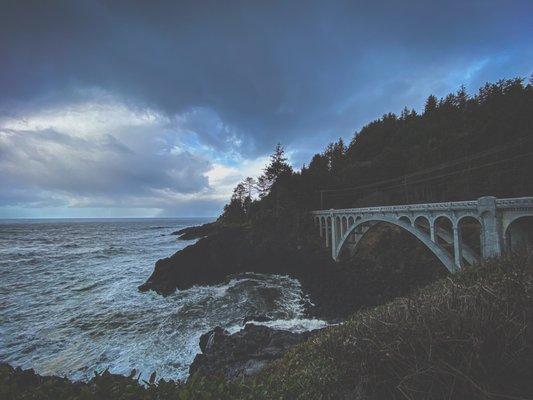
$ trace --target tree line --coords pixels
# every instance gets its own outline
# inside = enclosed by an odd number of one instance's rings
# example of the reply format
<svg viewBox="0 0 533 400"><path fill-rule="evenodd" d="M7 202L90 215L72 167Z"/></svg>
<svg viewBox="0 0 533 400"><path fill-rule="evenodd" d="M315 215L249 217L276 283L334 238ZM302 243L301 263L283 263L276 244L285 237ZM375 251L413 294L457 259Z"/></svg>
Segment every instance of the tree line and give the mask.
<svg viewBox="0 0 533 400"><path fill-rule="evenodd" d="M219 220L227 224L241 224L246 223L274 227L298 229L300 217L310 209L395 204L417 201L424 202L474 199L483 195L511 196L533 195L533 75L527 83L521 77L486 84L473 95L469 95L464 87L439 99L433 95L428 96L422 113L406 108L399 115L388 113L364 126L361 130L355 133L347 145L342 138L331 144L321 153L315 154L308 165L295 172L288 162L282 145L278 143L263 174L256 178L248 177L236 187Z"/></svg>

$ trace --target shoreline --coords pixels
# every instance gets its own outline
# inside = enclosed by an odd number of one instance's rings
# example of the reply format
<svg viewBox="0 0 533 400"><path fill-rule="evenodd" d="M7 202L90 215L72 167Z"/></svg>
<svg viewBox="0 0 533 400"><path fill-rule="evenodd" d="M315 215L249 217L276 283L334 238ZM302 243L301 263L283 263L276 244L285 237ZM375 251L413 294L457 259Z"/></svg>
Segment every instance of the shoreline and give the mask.
<svg viewBox="0 0 533 400"><path fill-rule="evenodd" d="M189 227L173 233L181 240L199 239L194 243L166 258L158 260L150 277L137 288L142 292L153 290L163 296L198 285L212 285L227 282L234 274L257 273L287 275L298 280L304 294L310 301L305 306L305 316L318 318L337 323L362 308L375 306L423 286L447 274L438 259L413 238L400 230L392 227L379 227L351 259L335 263L330 256L330 250L323 247L319 237L314 231L306 232L298 238L284 237L278 232L258 232L250 226L225 226L214 222L200 226Z"/></svg>
<svg viewBox="0 0 533 400"><path fill-rule="evenodd" d="M199 240L171 256L157 261L154 271L148 280L156 278L150 285L142 284L140 290L154 290L160 294L167 295L178 289L185 289L194 285L207 286L229 282L235 274L254 273L286 275L299 281L303 295L310 301L303 301L304 313L303 318L324 320L329 324L337 324L358 309L380 304L388 299L394 298L397 294L392 292L387 296L375 296L371 293L364 293L359 289L368 284L368 274L375 275L368 268L357 271L368 259L352 265L348 263L333 263L328 250L324 249L311 237L299 241L283 242L269 236L260 237L247 227L222 227L211 222L203 225L185 228L172 233L182 240ZM243 315L243 319L249 318L252 323L244 324L237 330L219 335L223 340L208 354L198 351L195 359L189 366L189 371L196 359L206 356L202 370L209 372L225 369L224 363L234 365L233 370L241 370L243 376L248 376L258 363L257 359L264 358L263 368L276 359L282 357L284 353L297 343L290 331L281 326L269 326L268 321L260 321L260 326L253 322L265 318L261 315ZM237 349L246 347L252 342L254 350L245 356ZM202 334L208 334L218 327L212 326ZM272 354L272 340L279 349ZM234 366L237 353L241 366ZM204 272L213 267L214 274ZM212 264L217 260L223 260L222 264ZM379 286L372 291L381 293ZM246 335L241 334L250 326L258 328L248 328ZM172 272L183 272L174 276ZM365 253L359 255L365 260ZM272 338L265 341L265 335ZM253 365L246 367L246 363ZM353 283L360 281L359 285Z"/></svg>
<svg viewBox="0 0 533 400"><path fill-rule="evenodd" d="M185 228L172 233L180 240L199 239L195 243L167 258L157 261L153 273L138 289L142 292L153 290L164 297L178 290L184 290L194 285L210 285L228 282L235 274L255 273L288 275L300 283L304 297L308 299L303 305L305 318L325 320L328 325L344 322L349 315L361 309L379 305L405 294L442 276L437 267L432 269L426 265L434 263L427 251L408 242L402 232L392 228L383 230L389 240L404 248L413 247L403 259L385 255L389 265L401 264L401 268L394 274L383 280L388 288L377 284L376 270L383 261L378 258L373 260L368 256L384 243L374 240L354 258L343 263L334 263L327 249L322 248L315 237L311 236L295 241L280 242L273 234L258 235L249 227L225 227L215 222L199 226ZM299 342L290 332L279 328L244 323L240 330L230 333L218 326L203 334L200 340L200 351L189 368L191 377L195 372L210 377L218 371L228 380L252 375L260 371ZM398 274L405 276L409 271L405 264L411 256L415 260L417 255L422 255L418 262L425 265L411 268L411 278L403 282L397 280ZM208 335L212 346L207 346L203 343ZM272 341L278 344L278 350L272 352ZM427 275L415 276L424 267ZM300 337L309 337L310 330ZM252 342L253 351L248 351ZM265 341L265 335L271 338Z"/></svg>

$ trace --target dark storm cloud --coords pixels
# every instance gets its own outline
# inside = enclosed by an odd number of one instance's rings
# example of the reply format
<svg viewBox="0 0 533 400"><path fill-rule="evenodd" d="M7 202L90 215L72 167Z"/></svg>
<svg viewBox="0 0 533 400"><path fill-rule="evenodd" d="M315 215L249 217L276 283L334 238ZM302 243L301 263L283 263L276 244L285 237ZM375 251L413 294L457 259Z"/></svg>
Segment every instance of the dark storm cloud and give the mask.
<svg viewBox="0 0 533 400"><path fill-rule="evenodd" d="M342 136L348 140L357 128L388 111L398 112L405 106L420 108L429 93L442 96L464 84L470 92L487 81L532 74L533 7L531 1L475 1L453 0L438 3L425 1L298 1L87 1L77 0L39 1L3 0L0 13L0 207L109 207L151 209L164 215L217 214L240 175L258 174L261 159L279 140L288 147L292 163L299 167L330 141ZM18 209L9 209L7 215L18 215Z"/></svg>
<svg viewBox="0 0 533 400"><path fill-rule="evenodd" d="M495 79L493 70L507 76L530 72L533 9L530 1L447 1L439 4L424 1L398 2L280 2L164 1L152 2L112 1L77 1L35 2L14 0L3 4L0 25L1 44L0 101L4 109L41 95L67 102L75 87L98 87L135 102L155 107L171 115L197 107L212 110L227 128L217 132L217 139L205 133L204 139L212 146L224 148L227 137L236 136L243 139L242 151L261 155L279 140L289 144L306 136L319 136L325 140L352 132L367 120L391 109L395 111L411 102L419 103L431 91L444 92L462 83L476 85L485 79ZM466 70L482 60L487 60L479 71L468 77ZM507 61L509 68L500 67Z"/></svg>

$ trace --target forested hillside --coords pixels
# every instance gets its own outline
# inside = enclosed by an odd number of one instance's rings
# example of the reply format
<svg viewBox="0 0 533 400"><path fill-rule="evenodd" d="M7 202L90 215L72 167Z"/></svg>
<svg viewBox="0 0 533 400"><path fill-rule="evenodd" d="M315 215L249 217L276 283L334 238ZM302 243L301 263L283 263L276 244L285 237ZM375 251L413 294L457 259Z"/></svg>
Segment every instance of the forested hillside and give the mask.
<svg viewBox="0 0 533 400"><path fill-rule="evenodd" d="M524 79L517 78L484 85L474 96L469 96L464 88L441 99L429 95L422 114L405 108L400 115L389 113L365 126L355 134L348 145L342 139L329 145L323 153L316 154L307 166L296 172L288 165L282 146L278 145L264 174L256 179L250 177L237 187L230 202L226 207L220 221L227 224L247 223L263 229L276 226L297 231L303 213L311 209L474 199L484 195L507 197L533 194L533 78L526 84Z"/></svg>

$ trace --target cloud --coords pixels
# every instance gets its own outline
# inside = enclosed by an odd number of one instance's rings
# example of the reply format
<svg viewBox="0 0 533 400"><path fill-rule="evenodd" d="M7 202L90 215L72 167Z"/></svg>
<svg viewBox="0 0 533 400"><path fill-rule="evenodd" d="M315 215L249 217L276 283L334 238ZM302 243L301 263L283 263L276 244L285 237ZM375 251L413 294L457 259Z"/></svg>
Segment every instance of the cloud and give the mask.
<svg viewBox="0 0 533 400"><path fill-rule="evenodd" d="M269 157L264 156L251 160L249 159L240 161L238 166L228 166L221 164L213 164L213 167L206 174L214 189L213 196L222 200L226 200L229 199L236 184L242 181L247 177L251 177L256 178L262 174L264 169L269 161Z"/></svg>
<svg viewBox="0 0 533 400"><path fill-rule="evenodd" d="M159 215L182 215L192 212L196 215L216 215L230 196L235 185L247 176L259 176L269 158L245 159L231 151L239 142L217 143L217 131L230 129L221 124L214 113L208 110L194 109L171 118L149 109L129 106L108 96L91 100L56 108L45 108L26 114L21 110L15 117L0 119L0 185L3 189L0 195L0 207L23 207L40 208L61 207L94 209L117 208L150 210ZM217 156L219 149L228 151ZM213 141L203 140L207 136L212 137Z"/></svg>
<svg viewBox="0 0 533 400"><path fill-rule="evenodd" d="M165 197L170 201L173 196L194 194L209 190L209 181L205 174L211 167L211 163L206 159L187 151L175 151L180 141L179 129L173 128L167 120L148 110L130 109L121 103L102 104L84 103L65 108L44 110L16 119L11 118L0 123L0 184L3 189L0 199L2 205L18 205L23 204L40 207L60 204L76 207L110 206L163 207ZM53 196L43 195L52 192Z"/></svg>
<svg viewBox="0 0 533 400"><path fill-rule="evenodd" d="M512 8L504 1L468 2L460 0L438 4L416 1L410 3L384 2L365 4L344 1L295 3L232 2L223 6L217 1L160 1L156 4L114 1L60 1L49 4L38 2L11 2L5 5L0 22L3 62L0 74L1 104L31 100L41 96L67 101L79 95L77 88L99 88L172 116L184 113L198 114L195 124L217 120L220 126L217 132L201 133L201 139L212 146L222 148L233 140L240 141L239 151L255 156L266 154L278 140L290 144L305 134L332 137L350 134L364 122L387 111L386 107L401 109L407 101L420 102L430 88L417 84L429 79L442 82L448 73L457 73L485 59L484 77L500 78L489 72L492 68L501 73L490 57L503 55L515 61L504 75L529 74L532 45L522 39L531 36L533 23L531 1L517 1ZM476 76L466 76L445 83L440 92L452 89L466 80L477 82ZM360 111L365 105L367 94L381 93L376 106ZM415 93L407 97L402 89L404 84L412 86ZM338 112L348 114L339 121ZM472 75L479 75L481 71L469 70Z"/></svg>
<svg viewBox="0 0 533 400"><path fill-rule="evenodd" d="M0 20L0 132L1 204L43 205L42 201L74 207L90 207L95 204L125 208L128 203L151 209L180 211L176 204L200 211L220 209L223 195L227 195L248 166L261 164L278 141L286 146L296 167L308 162L313 154L340 136L348 140L363 125L389 111L398 112L405 106L420 108L430 92L440 97L464 84L470 92L486 82L508 77L531 75L532 43L524 39L533 36L533 7L531 1L514 1L512 7L504 0L475 1L453 0L440 4L415 0L407 3L392 1L363 3L350 1L268 2L171 1L143 2L112 0L52 1L13 1L3 4Z"/></svg>

